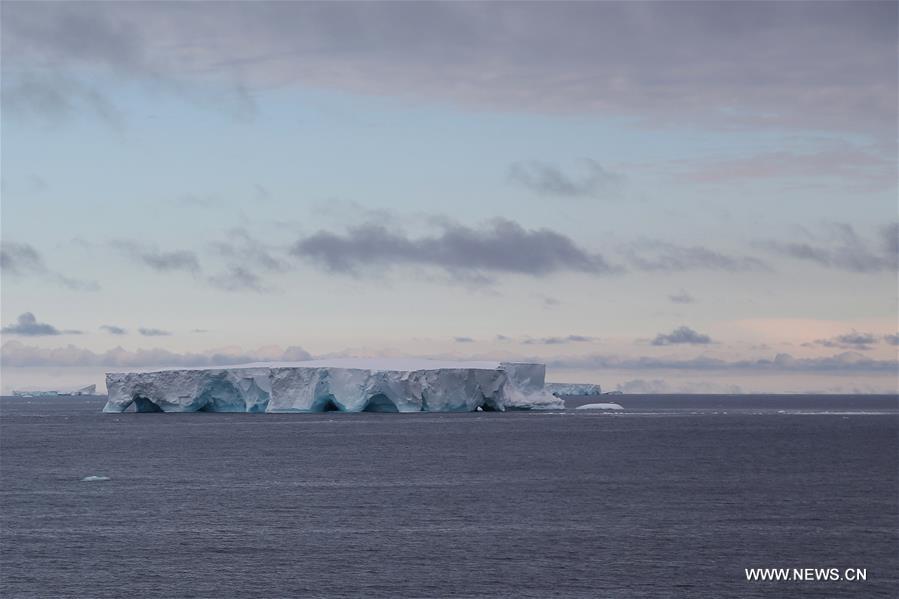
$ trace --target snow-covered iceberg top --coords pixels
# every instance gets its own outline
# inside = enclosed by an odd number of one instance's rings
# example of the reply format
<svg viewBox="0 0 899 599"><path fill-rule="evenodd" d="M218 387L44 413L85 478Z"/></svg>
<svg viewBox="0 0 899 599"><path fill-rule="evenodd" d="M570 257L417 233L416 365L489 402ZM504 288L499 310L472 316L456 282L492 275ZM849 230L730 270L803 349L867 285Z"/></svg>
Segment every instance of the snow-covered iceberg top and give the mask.
<svg viewBox="0 0 899 599"><path fill-rule="evenodd" d="M370 411L389 412L503 410L514 409L563 409L563 402L544 390L545 365L539 364L485 362L436 361L419 359L355 359L344 358L299 362L256 363L216 368L191 368L133 373L107 373L108 398L104 412L123 412L133 404L139 412L161 411L168 412L217 411L224 412L320 412L333 410L352 412Z"/></svg>

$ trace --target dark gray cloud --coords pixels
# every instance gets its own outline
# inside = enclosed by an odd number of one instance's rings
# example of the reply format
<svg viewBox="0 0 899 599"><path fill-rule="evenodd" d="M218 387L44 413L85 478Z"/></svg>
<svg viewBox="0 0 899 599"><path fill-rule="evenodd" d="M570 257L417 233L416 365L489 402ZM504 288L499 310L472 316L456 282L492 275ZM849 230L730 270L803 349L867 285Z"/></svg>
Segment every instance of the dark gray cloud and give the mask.
<svg viewBox="0 0 899 599"><path fill-rule="evenodd" d="M0 357L5 366L91 366L114 367L143 367L147 366L172 367L214 366L239 364L266 361L301 361L311 359L311 355L300 346L292 346L282 351L272 351L268 349L237 353L224 353L212 350L201 353L179 353L161 349L139 349L135 351L129 351L119 347L100 353L72 345L56 348L42 348L26 345L17 341L9 341L0 348Z"/></svg>
<svg viewBox="0 0 899 599"><path fill-rule="evenodd" d="M495 336L495 340L499 342L503 342L512 341L511 337L505 336L507 335L498 334Z"/></svg>
<svg viewBox="0 0 899 599"><path fill-rule="evenodd" d="M884 336L884 340L887 344L895 346L899 346L899 333L894 334L888 334Z"/></svg>
<svg viewBox="0 0 899 599"><path fill-rule="evenodd" d="M212 243L212 248L218 254L234 263L246 268L274 272L286 271L290 266L278 254L283 254L283 248L270 246L254 238L246 229L237 227L226 232L226 240Z"/></svg>
<svg viewBox="0 0 899 599"><path fill-rule="evenodd" d="M13 114L31 117L36 117L58 123L76 113L89 113L95 116L116 130L122 130L124 120L120 110L110 101L104 93L91 84L71 77L59 69L53 69L42 73L32 72L13 76L10 81L0 84L0 105L7 111Z"/></svg>
<svg viewBox="0 0 899 599"><path fill-rule="evenodd" d="M845 223L835 223L825 228L820 240L805 242L787 242L776 240L765 242L761 246L775 253L795 259L813 263L823 267L857 273L894 272L899 266L899 223L892 223L879 229L873 240L865 240L857 233L852 225Z"/></svg>
<svg viewBox="0 0 899 599"><path fill-rule="evenodd" d="M196 253L189 250L161 250L152 246L125 240L112 241L112 246L136 262L158 272L185 272L202 279L211 286L221 290L233 292L246 291L265 293L273 290L265 285L259 272L283 271L289 266L283 259L277 256L275 250L256 240L245 229L235 228L226 233L227 240L214 242L210 246L215 255L223 259L228 263L223 270L215 274L205 276Z"/></svg>
<svg viewBox="0 0 899 599"><path fill-rule="evenodd" d="M59 330L55 326L45 323L38 322L34 314L29 311L18 316L16 323L2 327L0 333L11 335L28 336L54 336L66 334L81 334L81 332L76 330Z"/></svg>
<svg viewBox="0 0 899 599"><path fill-rule="evenodd" d="M542 301L544 308L555 308L561 305L561 301L556 298L548 296L543 296Z"/></svg>
<svg viewBox="0 0 899 599"><path fill-rule="evenodd" d="M0 267L6 273L18 275L22 275L34 272L44 272L46 268L40 255L36 249L29 244L4 241L0 243Z"/></svg>
<svg viewBox="0 0 899 599"><path fill-rule="evenodd" d="M577 343L592 342L598 339L594 337L581 335L571 335L560 337L525 338L522 342L524 344L531 345L535 344L544 345L555 345L571 343Z"/></svg>
<svg viewBox="0 0 899 599"><path fill-rule="evenodd" d="M565 3L253 3L9 3L5 4L2 24L3 88L13 88L22 74L100 72L120 81L139 81L182 94L189 82L216 82L232 90L237 107L250 102L253 90L295 84L353 92L437 100L481 108L636 117L651 125L669 123L839 130L885 135L895 131L897 9L893 2ZM42 102L52 107L66 99L63 92Z"/></svg>
<svg viewBox="0 0 899 599"><path fill-rule="evenodd" d="M458 337L454 337L454 341L458 343L471 343L475 341L473 338L465 336L456 336Z"/></svg>
<svg viewBox="0 0 899 599"><path fill-rule="evenodd" d="M207 282L214 287L227 291L251 291L259 293L265 293L269 289L265 287L260 276L245 267L232 265L223 272L209 277Z"/></svg>
<svg viewBox="0 0 899 599"><path fill-rule="evenodd" d="M827 339L819 339L814 342L815 345L832 348L850 349L859 350L869 350L881 340L881 336L870 333L859 332L854 330L853 331Z"/></svg>
<svg viewBox="0 0 899 599"><path fill-rule="evenodd" d="M555 165L537 161L516 162L510 165L508 173L509 179L542 196L583 197L598 198L607 197L616 192L623 180L623 176L609 171L596 161L587 159L583 161L582 173L568 175Z"/></svg>
<svg viewBox="0 0 899 599"><path fill-rule="evenodd" d="M691 295L687 292L682 289L676 293L668 295L668 299L673 303L680 304L689 304L697 302L696 298Z"/></svg>
<svg viewBox="0 0 899 599"><path fill-rule="evenodd" d="M627 262L636 270L651 272L679 272L701 270L732 272L761 271L771 271L770 267L763 261L755 257L742 255L731 255L701 246L683 246L664 241L654 240L642 240L623 247L621 251Z"/></svg>
<svg viewBox="0 0 899 599"><path fill-rule="evenodd" d="M212 248L215 253L229 262L224 272L209 277L208 281L212 286L228 291L249 291L265 293L273 290L265 285L260 273L282 272L288 269L289 265L283 258L284 249L272 247L254 238L246 229L238 227L227 231L225 240L213 242Z"/></svg>
<svg viewBox="0 0 899 599"><path fill-rule="evenodd" d="M101 325L100 329L105 331L110 334L115 335L123 335L127 334L127 330L121 327L114 325Z"/></svg>
<svg viewBox="0 0 899 599"><path fill-rule="evenodd" d="M323 230L301 239L292 246L291 253L333 272L357 274L373 267L414 266L439 268L455 276L465 277L499 273L528 275L538 277L560 272L580 272L596 275L610 273L614 270L601 255L592 253L578 245L569 237L549 229L526 229L511 220L496 219L479 228L473 228L444 219L436 224L439 230L430 236L413 237L378 224L365 224L349 229L344 235Z"/></svg>
<svg viewBox="0 0 899 599"><path fill-rule="evenodd" d="M0 246L0 267L5 275L11 275L19 277L36 276L53 283L73 290L88 291L96 291L101 288L96 281L83 280L64 275L47 267L40 253L31 244L6 241L1 241Z"/></svg>
<svg viewBox="0 0 899 599"><path fill-rule="evenodd" d="M681 344L697 344L701 345L713 343L711 339L708 335L702 334L686 326L681 326L667 334L659 333L652 342L652 345L659 346Z"/></svg>
<svg viewBox="0 0 899 599"><path fill-rule="evenodd" d="M176 250L168 251L130 241L120 240L112 242L112 246L121 251L136 262L159 272L170 272L179 271L199 274L201 270L198 258L194 252L186 250Z"/></svg>
<svg viewBox="0 0 899 599"><path fill-rule="evenodd" d="M156 328L150 328L142 327L137 330L143 336L170 336L172 332Z"/></svg>

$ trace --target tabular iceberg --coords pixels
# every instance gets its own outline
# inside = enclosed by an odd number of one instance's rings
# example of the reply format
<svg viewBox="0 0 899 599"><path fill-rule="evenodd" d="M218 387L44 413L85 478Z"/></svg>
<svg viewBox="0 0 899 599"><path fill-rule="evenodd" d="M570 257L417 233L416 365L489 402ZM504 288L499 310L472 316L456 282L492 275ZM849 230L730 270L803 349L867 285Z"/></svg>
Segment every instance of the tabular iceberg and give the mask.
<svg viewBox="0 0 899 599"><path fill-rule="evenodd" d="M600 385L596 384L559 383L546 383L545 386L546 391L556 396L588 396L601 395L602 393Z"/></svg>
<svg viewBox="0 0 899 599"><path fill-rule="evenodd" d="M544 389L545 366L541 364L486 362L446 362L426 360L373 360L339 359L289 363L251 364L229 367L106 374L108 400L103 412L124 412L133 404L138 412L313 412L336 411L417 412L421 411L452 412L483 410L562 409L563 402Z"/></svg>

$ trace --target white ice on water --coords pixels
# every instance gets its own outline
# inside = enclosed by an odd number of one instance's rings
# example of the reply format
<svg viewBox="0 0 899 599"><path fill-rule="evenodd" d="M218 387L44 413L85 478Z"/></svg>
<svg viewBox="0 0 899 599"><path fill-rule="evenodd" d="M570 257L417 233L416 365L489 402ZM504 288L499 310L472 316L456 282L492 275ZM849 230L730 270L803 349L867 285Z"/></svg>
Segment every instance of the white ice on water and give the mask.
<svg viewBox="0 0 899 599"><path fill-rule="evenodd" d="M333 410L349 412L374 411L381 412L458 411L526 409L563 409L563 402L544 389L545 365L538 364L444 361L416 359L345 359L299 362L254 363L220 368L192 368L134 373L108 373L106 379L109 397L104 412L123 412L133 404L138 412L321 412Z"/></svg>
<svg viewBox="0 0 899 599"><path fill-rule="evenodd" d="M580 410L623 410L624 408L619 404L609 402L611 403L592 403L579 406L575 409Z"/></svg>

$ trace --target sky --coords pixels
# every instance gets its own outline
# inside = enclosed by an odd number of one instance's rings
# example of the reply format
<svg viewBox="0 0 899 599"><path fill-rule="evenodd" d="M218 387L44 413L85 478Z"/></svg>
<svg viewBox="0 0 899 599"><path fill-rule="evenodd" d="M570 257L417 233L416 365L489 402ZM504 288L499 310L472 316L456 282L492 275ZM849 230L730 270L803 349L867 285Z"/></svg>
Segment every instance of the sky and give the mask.
<svg viewBox="0 0 899 599"><path fill-rule="evenodd" d="M102 383L103 371L338 356L394 356L546 362L549 381L594 383L628 392L897 392L897 264L899 257L897 190L897 4L893 2L431 2L0 3L2 38L0 130L2 389Z"/></svg>

